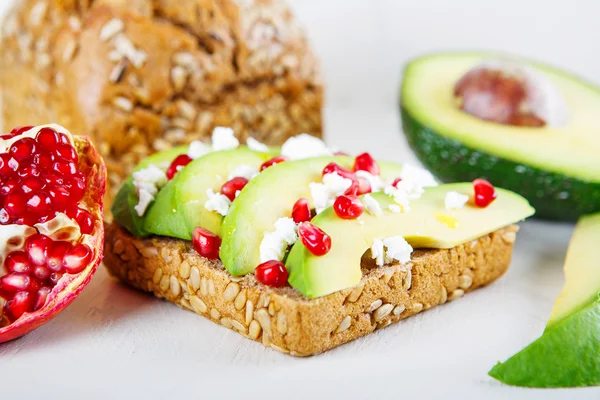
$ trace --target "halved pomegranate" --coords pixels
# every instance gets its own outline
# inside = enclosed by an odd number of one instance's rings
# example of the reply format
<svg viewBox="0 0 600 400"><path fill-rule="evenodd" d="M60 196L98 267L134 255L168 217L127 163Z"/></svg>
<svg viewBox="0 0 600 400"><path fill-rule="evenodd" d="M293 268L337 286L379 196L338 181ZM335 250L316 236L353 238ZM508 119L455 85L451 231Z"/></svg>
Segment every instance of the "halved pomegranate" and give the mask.
<svg viewBox="0 0 600 400"><path fill-rule="evenodd" d="M16 128L9 134L0 136L0 343L14 339L30 332L51 319L73 301L88 283L100 262L103 252L104 229L102 219L106 177L104 162L87 138L75 137L57 124L37 127Z"/></svg>

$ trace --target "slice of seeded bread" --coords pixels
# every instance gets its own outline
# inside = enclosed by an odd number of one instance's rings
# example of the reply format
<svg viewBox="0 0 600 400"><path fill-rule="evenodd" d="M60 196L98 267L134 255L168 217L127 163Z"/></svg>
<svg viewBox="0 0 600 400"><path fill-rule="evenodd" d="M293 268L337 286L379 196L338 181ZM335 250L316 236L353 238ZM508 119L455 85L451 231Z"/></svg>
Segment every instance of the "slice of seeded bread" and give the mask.
<svg viewBox="0 0 600 400"><path fill-rule="evenodd" d="M307 299L292 288L271 288L257 282L252 275L234 278L225 270L220 262L206 259L196 253L188 241L161 237L143 239L135 238L117 224L107 224L104 263L112 275L124 282L204 316L251 339L261 341L264 345L295 356L313 355L345 343L440 304L459 298L467 292L490 283L502 275L508 268L518 226L512 225L455 248L438 250L415 250L410 264L378 267L364 263L363 278L358 286L315 299Z"/></svg>

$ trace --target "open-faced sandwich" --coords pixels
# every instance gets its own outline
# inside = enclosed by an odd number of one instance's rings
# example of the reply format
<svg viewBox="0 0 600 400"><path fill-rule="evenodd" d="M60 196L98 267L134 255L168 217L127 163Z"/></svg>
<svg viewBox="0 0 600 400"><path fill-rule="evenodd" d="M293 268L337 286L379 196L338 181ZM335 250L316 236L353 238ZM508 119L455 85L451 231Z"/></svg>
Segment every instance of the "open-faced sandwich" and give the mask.
<svg viewBox="0 0 600 400"><path fill-rule="evenodd" d="M112 207L114 222L106 227L105 266L120 280L199 314L277 350L301 357L322 352L445 302L459 298L467 292L494 281L507 270L517 229L514 224L532 215L533 210L524 198L483 181L440 185L424 170L374 160L368 153L353 157L333 152L319 139L304 134L289 139L280 149L270 148L253 140L241 147L230 128L215 128L211 144L199 142L155 154L142 162L122 187Z"/></svg>

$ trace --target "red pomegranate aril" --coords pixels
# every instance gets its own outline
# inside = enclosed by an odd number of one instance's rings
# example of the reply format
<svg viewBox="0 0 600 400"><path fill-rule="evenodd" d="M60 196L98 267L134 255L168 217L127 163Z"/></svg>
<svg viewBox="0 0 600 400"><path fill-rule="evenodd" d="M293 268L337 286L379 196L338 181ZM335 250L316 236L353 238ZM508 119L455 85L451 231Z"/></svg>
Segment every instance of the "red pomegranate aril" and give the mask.
<svg viewBox="0 0 600 400"><path fill-rule="evenodd" d="M25 194L13 192L9 194L5 197L3 205L10 217L15 218L21 217L26 210L26 203L25 205L27 199Z"/></svg>
<svg viewBox="0 0 600 400"><path fill-rule="evenodd" d="M379 167L377 163L373 157L368 153L363 153L356 157L354 165L354 171L362 170L370 173L373 175L379 175L380 171Z"/></svg>
<svg viewBox="0 0 600 400"><path fill-rule="evenodd" d="M372 192L372 188L370 183L367 179L363 178L358 178L358 186L357 195L361 195L365 194L370 193Z"/></svg>
<svg viewBox="0 0 600 400"><path fill-rule="evenodd" d="M1 184L0 189L0 194L2 195L6 195L12 192L17 185L19 185L19 180L15 177L9 177Z"/></svg>
<svg viewBox="0 0 600 400"><path fill-rule="evenodd" d="M53 272L52 274L51 272L49 279L48 277L48 281L52 286L52 287L56 286L56 285L62 277L64 275L61 273Z"/></svg>
<svg viewBox="0 0 600 400"><path fill-rule="evenodd" d="M26 239L25 245L25 251L27 254L29 260L33 265L42 266L46 264L47 260L47 253L53 241L48 237L44 235L40 234L35 234Z"/></svg>
<svg viewBox="0 0 600 400"><path fill-rule="evenodd" d="M9 150L9 154L18 161L26 160L32 157L36 150L35 140L31 138L24 138L19 140L12 144Z"/></svg>
<svg viewBox="0 0 600 400"><path fill-rule="evenodd" d="M30 176L32 177L26 177L22 179L21 180L21 189L24 193L28 193L35 192L42 189L46 183L36 177Z"/></svg>
<svg viewBox="0 0 600 400"><path fill-rule="evenodd" d="M6 269L10 272L23 273L27 274L30 270L29 261L26 254L22 251L17 251L11 253L6 257L5 262Z"/></svg>
<svg viewBox="0 0 600 400"><path fill-rule="evenodd" d="M45 304L49 294L50 294L52 289L48 287L44 286L37 290L33 307L33 311L35 311L41 309Z"/></svg>
<svg viewBox="0 0 600 400"><path fill-rule="evenodd" d="M359 183L357 179L356 179L354 180L353 180L351 185L344 193L344 195L350 195L354 196L358 195L359 189Z"/></svg>
<svg viewBox="0 0 600 400"><path fill-rule="evenodd" d="M208 230L200 227L196 227L193 233L192 243L195 250L202 256L209 259L219 259L219 251L221 243L221 238Z"/></svg>
<svg viewBox="0 0 600 400"><path fill-rule="evenodd" d="M27 210L39 216L47 216L51 214L52 208L52 200L49 194L43 192L39 192L31 195L31 196L27 201Z"/></svg>
<svg viewBox="0 0 600 400"><path fill-rule="evenodd" d="M17 175L22 178L27 177L39 177L41 174L40 168L39 170L36 165L32 164L21 168L17 171Z"/></svg>
<svg viewBox="0 0 600 400"><path fill-rule="evenodd" d="M70 176L74 175L77 171L77 166L74 162L70 161L63 160L59 161L55 161L52 166L52 169L60 175L63 176Z"/></svg>
<svg viewBox="0 0 600 400"><path fill-rule="evenodd" d="M23 126L21 127L17 127L13 128L10 132L10 136L13 137L21 134L26 132L35 127L33 126Z"/></svg>
<svg viewBox="0 0 600 400"><path fill-rule="evenodd" d="M4 177L12 175L18 167L18 162L7 153L2 153L4 154L0 154L0 176Z"/></svg>
<svg viewBox="0 0 600 400"><path fill-rule="evenodd" d="M71 243L66 241L56 241L52 243L47 251L47 257L46 266L53 271L58 272L62 270L63 259L66 253L73 247Z"/></svg>
<svg viewBox="0 0 600 400"><path fill-rule="evenodd" d="M5 315L11 323L20 318L24 313L32 311L32 295L27 292L23 291L15 294L13 298L7 301L5 305L3 310Z"/></svg>
<svg viewBox="0 0 600 400"><path fill-rule="evenodd" d="M12 273L4 276L0 278L0 290L5 293L15 293L21 291L25 291L29 289L31 281L30 277L26 274L22 274Z"/></svg>
<svg viewBox="0 0 600 400"><path fill-rule="evenodd" d="M70 196L69 192L65 189L59 186L50 186L47 190L49 195L52 199L53 204L56 209L62 212L66 210L67 207L70 203Z"/></svg>
<svg viewBox="0 0 600 400"><path fill-rule="evenodd" d="M364 206L361 200L357 196L341 195L335 201L333 207L335 212L340 218L345 219L355 219L359 217L363 214L364 210Z"/></svg>
<svg viewBox="0 0 600 400"><path fill-rule="evenodd" d="M298 224L302 222L307 222L311 220L311 213L308 200L304 198L299 198L301 199L297 200L293 206L292 213L292 218L295 223Z"/></svg>
<svg viewBox="0 0 600 400"><path fill-rule="evenodd" d="M397 184L402 181L402 178L398 178L400 177L397 178L396 177L392 183L392 186L396 187Z"/></svg>
<svg viewBox="0 0 600 400"><path fill-rule="evenodd" d="M179 170L183 168L187 165L192 161L192 158L185 154L181 154L174 159L168 168L166 172L167 180L171 180Z"/></svg>
<svg viewBox="0 0 600 400"><path fill-rule="evenodd" d="M70 202L75 203L79 201L84 197L86 189L86 185L85 181L77 177L74 177L70 179L65 179L65 187L68 191L70 195Z"/></svg>
<svg viewBox="0 0 600 400"><path fill-rule="evenodd" d="M264 170L276 164L290 160L289 159L289 158L285 156L278 156L268 160L261 165L259 170L262 172Z"/></svg>
<svg viewBox="0 0 600 400"><path fill-rule="evenodd" d="M33 273L34 277L40 280L45 280L49 277L50 273L51 273L49 269L43 266L36 266L34 269Z"/></svg>
<svg viewBox="0 0 600 400"><path fill-rule="evenodd" d="M39 153L34 155L33 160L34 165L35 165L40 169L45 170L51 168L54 161L54 157L52 155L45 153Z"/></svg>
<svg viewBox="0 0 600 400"><path fill-rule="evenodd" d="M74 218L77 222L80 228L81 234L89 234L93 231L94 223L93 215L86 210L78 207L74 214Z"/></svg>
<svg viewBox="0 0 600 400"><path fill-rule="evenodd" d="M74 274L80 273L82 271L87 267L92 258L92 250L86 245L81 243L76 245L72 248L66 252L63 258L63 268L67 273Z"/></svg>
<svg viewBox="0 0 600 400"><path fill-rule="evenodd" d="M68 144L61 143L56 145L54 152L58 157L72 162L76 164L78 163L78 157L75 149L69 144Z"/></svg>
<svg viewBox="0 0 600 400"><path fill-rule="evenodd" d="M342 151L337 151L332 154L335 156L349 156L349 154Z"/></svg>
<svg viewBox="0 0 600 400"><path fill-rule="evenodd" d="M288 272L284 265L281 261L274 260L270 260L263 263L256 267L255 272L255 278L261 283L268 286L277 287L282 287L287 285L288 276Z"/></svg>
<svg viewBox="0 0 600 400"><path fill-rule="evenodd" d="M299 225L298 234L303 245L313 254L317 256L322 256L328 253L331 247L331 238L320 228L309 222L305 222Z"/></svg>
<svg viewBox="0 0 600 400"><path fill-rule="evenodd" d="M346 169L334 162L331 162L325 166L322 172L322 175L324 175L332 173L336 173L341 176L345 178L355 180L356 178L355 174L353 172Z"/></svg>
<svg viewBox="0 0 600 400"><path fill-rule="evenodd" d="M479 207L484 208L488 206L492 202L496 199L497 195L494 187L491 183L484 179L478 178L473 181L473 185L475 194L475 204Z"/></svg>
<svg viewBox="0 0 600 400"><path fill-rule="evenodd" d="M247 185L248 181L246 178L240 177L235 177L228 181L223 185L221 189L221 193L227 197L230 201L234 201L236 197L236 193L241 190Z"/></svg>
<svg viewBox="0 0 600 400"><path fill-rule="evenodd" d="M54 130L46 127L41 129L37 134L35 139L39 146L38 147L45 150L53 150L60 141L58 133Z"/></svg>

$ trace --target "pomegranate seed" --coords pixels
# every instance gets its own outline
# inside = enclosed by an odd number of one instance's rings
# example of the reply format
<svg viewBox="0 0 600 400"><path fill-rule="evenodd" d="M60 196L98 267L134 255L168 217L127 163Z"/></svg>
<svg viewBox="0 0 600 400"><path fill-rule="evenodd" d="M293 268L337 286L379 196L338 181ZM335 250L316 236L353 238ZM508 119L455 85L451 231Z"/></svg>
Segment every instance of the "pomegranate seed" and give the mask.
<svg viewBox="0 0 600 400"><path fill-rule="evenodd" d="M16 218L22 216L26 209L26 196L22 193L13 193L8 194L5 198L4 203L4 207L11 218Z"/></svg>
<svg viewBox="0 0 600 400"><path fill-rule="evenodd" d="M263 163L259 169L261 172L267 168L279 163L284 162L289 160L289 158L285 156L277 156Z"/></svg>
<svg viewBox="0 0 600 400"><path fill-rule="evenodd" d="M70 144L69 138L63 133L59 133L60 143Z"/></svg>
<svg viewBox="0 0 600 400"><path fill-rule="evenodd" d="M24 273L28 273L30 269L29 261L26 254L21 251L11 252L6 258L5 263L6 268L9 272Z"/></svg>
<svg viewBox="0 0 600 400"><path fill-rule="evenodd" d="M287 285L288 276L288 272L284 265L281 261L271 260L266 262L262 263L256 267L255 272L255 277L259 282L264 284L268 286L277 287L282 287Z"/></svg>
<svg viewBox="0 0 600 400"><path fill-rule="evenodd" d="M38 177L41 175L41 171L33 164L21 168L17 171L17 175L20 177L30 177L28 176Z"/></svg>
<svg viewBox="0 0 600 400"><path fill-rule="evenodd" d="M47 193L43 192L35 193L27 200L27 210L39 216L46 216L50 214L52 210L52 198Z"/></svg>
<svg viewBox="0 0 600 400"><path fill-rule="evenodd" d="M364 210L364 206L361 200L356 196L344 195L340 195L335 201L333 207L335 212L340 218L345 219L355 219L359 217L363 214Z"/></svg>
<svg viewBox="0 0 600 400"><path fill-rule="evenodd" d="M26 177L21 180L21 190L25 193L35 192L43 188L44 184L42 180L35 177Z"/></svg>
<svg viewBox="0 0 600 400"><path fill-rule="evenodd" d="M478 178L473 181L473 185L475 194L475 204L479 207L484 208L488 206L492 202L496 199L497 195L494 187L491 183L484 179Z"/></svg>
<svg viewBox="0 0 600 400"><path fill-rule="evenodd" d="M62 278L63 274L54 272L55 273L51 273L50 278L49 276L48 281L52 286L52 287L56 286L61 278Z"/></svg>
<svg viewBox="0 0 600 400"><path fill-rule="evenodd" d="M29 290L31 280L29 276L25 274L20 274L14 273L12 274L4 275L0 280L0 288L3 292L14 293L21 291Z"/></svg>
<svg viewBox="0 0 600 400"><path fill-rule="evenodd" d="M25 252L26 252L30 262L34 265L41 266L45 265L47 261L47 252L53 241L47 236L40 234L36 234L31 236L26 240L25 245Z"/></svg>
<svg viewBox="0 0 600 400"><path fill-rule="evenodd" d="M12 192L13 190L19 183L18 179L15 177L9 177L2 185L0 188L0 193L4 195L5 195Z"/></svg>
<svg viewBox="0 0 600 400"><path fill-rule="evenodd" d="M85 269L89 264L92 258L92 250L86 245L81 243L76 245L72 248L68 250L65 254L63 258L63 267L66 273L75 274L79 273Z"/></svg>
<svg viewBox="0 0 600 400"><path fill-rule="evenodd" d="M370 183L367 179L363 178L358 178L358 186L357 195L361 195L365 194L370 193L372 192L372 188Z"/></svg>
<svg viewBox="0 0 600 400"><path fill-rule="evenodd" d="M377 163L372 156L368 153L363 153L355 158L354 171L362 170L370 173L373 175L379 175L380 171Z"/></svg>
<svg viewBox="0 0 600 400"><path fill-rule="evenodd" d="M337 156L349 156L349 154L342 151L337 151L332 155Z"/></svg>
<svg viewBox="0 0 600 400"><path fill-rule="evenodd" d="M66 241L57 241L53 242L47 252L47 259L46 266L53 271L60 272L62 268L63 259L67 251L69 251L72 247L71 243Z"/></svg>
<svg viewBox="0 0 600 400"><path fill-rule="evenodd" d="M68 191L62 187L58 186L50 186L47 190L49 195L52 199L52 202L57 211L66 211L67 206L70 202L70 195Z"/></svg>
<svg viewBox="0 0 600 400"><path fill-rule="evenodd" d="M81 208L77 208L74 214L74 218L77 222L80 228L82 234L89 234L92 232L94 225L94 221L91 213L86 210Z"/></svg>
<svg viewBox="0 0 600 400"><path fill-rule="evenodd" d="M292 212L292 218L296 224L303 222L307 222L311 220L311 213L308 200L304 198L300 198L300 199L296 201L293 207Z"/></svg>
<svg viewBox="0 0 600 400"><path fill-rule="evenodd" d="M55 172L51 171L48 171L43 177L44 179L47 184L54 185L62 186L65 184L65 180L62 176Z"/></svg>
<svg viewBox="0 0 600 400"><path fill-rule="evenodd" d="M36 136L36 141L41 149L48 150L54 149L60 140L58 133L54 130L46 127L41 129Z"/></svg>
<svg viewBox="0 0 600 400"><path fill-rule="evenodd" d="M70 161L76 164L78 163L78 158L76 150L69 144L68 144L61 143L56 145L56 148L54 152L58 157L68 161Z"/></svg>
<svg viewBox="0 0 600 400"><path fill-rule="evenodd" d="M331 247L331 238L320 228L309 222L305 222L299 225L298 234L305 247L313 254L317 256L322 256L328 253Z"/></svg>
<svg viewBox="0 0 600 400"><path fill-rule="evenodd" d="M396 187L397 184L402 181L402 178L397 178L392 182L392 186Z"/></svg>
<svg viewBox="0 0 600 400"><path fill-rule="evenodd" d="M236 193L241 190L247 185L248 181L246 178L240 177L235 177L224 184L221 189L221 193L227 197L228 197L230 201L235 201Z"/></svg>
<svg viewBox="0 0 600 400"><path fill-rule="evenodd" d="M16 127L14 128L10 131L10 135L13 137L21 134L35 127L33 126L24 126L20 127Z"/></svg>
<svg viewBox="0 0 600 400"><path fill-rule="evenodd" d="M167 170L166 175L168 180L171 180L179 170L183 168L187 165L192 161L192 158L185 154L184 154L177 156L172 162Z"/></svg>
<svg viewBox="0 0 600 400"><path fill-rule="evenodd" d="M202 256L209 259L219 259L219 251L221 243L221 238L208 230L200 227L196 227L193 233L192 243L195 250Z"/></svg>
<svg viewBox="0 0 600 400"><path fill-rule="evenodd" d="M22 291L18 293L11 299L7 301L4 307L4 314L10 322L13 322L20 318L24 313L32 311L32 296L27 292Z"/></svg>
<svg viewBox="0 0 600 400"><path fill-rule="evenodd" d="M0 176L4 176L3 177L12 175L14 172L18 167L18 162L8 154L6 153L2 153L4 154L0 154Z"/></svg>
<svg viewBox="0 0 600 400"><path fill-rule="evenodd" d="M24 138L19 140L12 144L9 150L9 154L18 161L22 161L31 158L36 151L35 140L31 138Z"/></svg>
<svg viewBox="0 0 600 400"><path fill-rule="evenodd" d="M42 266L38 266L34 268L33 275L38 279L42 280L46 280L49 276L51 272L48 268Z"/></svg>
<svg viewBox="0 0 600 400"><path fill-rule="evenodd" d="M358 195L359 189L360 188L359 181L357 180L353 180L351 186L343 193L346 195L350 195L354 196Z"/></svg>
<svg viewBox="0 0 600 400"><path fill-rule="evenodd" d="M353 172L346 169L337 164L337 163L332 162L328 164L327 164L323 170L321 175L324 175L332 173L337 173L341 176L345 178L355 180L356 178L355 174Z"/></svg>
<svg viewBox="0 0 600 400"><path fill-rule="evenodd" d="M75 203L79 201L84 197L86 189L86 185L85 180L76 177L69 179L65 179L65 183L64 185L70 195L69 200L71 203Z"/></svg>
<svg viewBox="0 0 600 400"><path fill-rule="evenodd" d="M75 163L71 161L61 160L63 161L55 161L52 166L52 169L60 175L63 176L70 176L74 175L77 171L77 167Z"/></svg>
<svg viewBox="0 0 600 400"><path fill-rule="evenodd" d="M51 293L51 288L47 287L40 287L42 288L38 289L36 294L34 303L33 310L36 311L42 308L45 304L49 294Z"/></svg>
<svg viewBox="0 0 600 400"><path fill-rule="evenodd" d="M51 168L54 161L54 157L52 155L45 153L38 153L34 155L33 162L38 168L44 170L49 169Z"/></svg>

